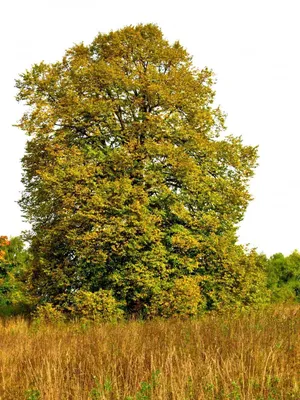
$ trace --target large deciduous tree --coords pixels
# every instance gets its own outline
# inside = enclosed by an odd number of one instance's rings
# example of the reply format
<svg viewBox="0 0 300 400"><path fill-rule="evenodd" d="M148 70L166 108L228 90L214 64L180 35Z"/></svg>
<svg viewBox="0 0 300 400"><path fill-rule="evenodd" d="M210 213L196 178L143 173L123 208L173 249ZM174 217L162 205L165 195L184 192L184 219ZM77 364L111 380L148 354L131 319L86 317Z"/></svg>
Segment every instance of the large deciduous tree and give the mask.
<svg viewBox="0 0 300 400"><path fill-rule="evenodd" d="M256 148L243 145L240 137L224 136L224 116L218 107L214 107L213 74L209 69L199 70L193 66L191 57L179 43L169 44L157 26L151 24L129 27L107 34L99 34L89 46L80 43L68 50L62 60L53 64L40 63L22 75L17 82L18 100L24 101L29 107L18 125L30 136L23 161L25 189L20 204L27 219L32 224L31 249L34 255L31 274L31 288L42 300L67 305L79 290L88 291L111 290L116 299L123 301L128 312L158 313L169 304L173 293L180 293L180 285L199 288L198 303L213 309L236 302L248 304L255 300L259 270L236 242L236 228L243 216L250 197L247 186L257 160ZM172 301L174 312L184 312L182 305L177 307ZM187 293L184 297L188 307L190 301Z"/></svg>

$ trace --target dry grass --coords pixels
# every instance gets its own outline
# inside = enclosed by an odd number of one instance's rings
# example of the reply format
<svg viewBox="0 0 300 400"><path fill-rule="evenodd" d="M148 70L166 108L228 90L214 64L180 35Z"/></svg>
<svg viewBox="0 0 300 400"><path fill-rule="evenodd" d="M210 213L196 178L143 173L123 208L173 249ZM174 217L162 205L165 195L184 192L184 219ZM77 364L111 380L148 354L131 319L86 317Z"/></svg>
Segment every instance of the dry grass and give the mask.
<svg viewBox="0 0 300 400"><path fill-rule="evenodd" d="M299 344L298 337L300 325L299 307L288 307L235 317L215 316L211 315L197 321L166 321L132 322L88 327L78 324L70 324L62 326L35 326L21 319L3 320L0 329L0 400L37 399L49 400L106 399L134 400L243 399L300 399L298 383L299 375Z"/></svg>

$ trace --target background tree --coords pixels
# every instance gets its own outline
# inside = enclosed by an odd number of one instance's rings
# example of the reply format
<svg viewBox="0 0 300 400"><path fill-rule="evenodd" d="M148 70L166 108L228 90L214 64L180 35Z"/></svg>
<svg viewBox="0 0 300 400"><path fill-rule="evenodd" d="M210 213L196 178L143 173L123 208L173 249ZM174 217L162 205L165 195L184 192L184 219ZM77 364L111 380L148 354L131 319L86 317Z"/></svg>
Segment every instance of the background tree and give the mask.
<svg viewBox="0 0 300 400"><path fill-rule="evenodd" d="M33 259L31 274L31 287L40 300L67 306L79 290L87 291L112 290L116 299L125 301L127 312L147 312L160 294L164 296L174 288L180 293L179 283L187 281L183 277L196 278L201 294L194 292L200 307L219 308L233 303L237 298L239 304L250 304L254 298L249 297L259 286L260 270L236 243L236 225L242 219L249 200L248 183L256 164L257 154L256 148L243 145L240 137L224 136L224 116L218 107L214 107L213 74L209 69L199 70L193 66L191 57L179 43L168 44L157 26L150 24L126 28L107 34L99 34L89 46L79 44L68 50L60 63L48 64L42 62L23 74L17 82L18 100L24 101L28 107L19 125L29 136L23 163L25 188L20 204L32 227L31 244Z"/></svg>
<svg viewBox="0 0 300 400"><path fill-rule="evenodd" d="M6 257L6 250L10 243L7 236L0 236L0 306L7 303L8 299L7 293L10 289L10 285L8 285L7 281L9 270L9 265L8 261Z"/></svg>
<svg viewBox="0 0 300 400"><path fill-rule="evenodd" d="M29 254L24 244L23 240L19 237L13 237L9 239L5 236L1 236L0 239L0 314L6 314L24 312L28 309L30 301L26 288L25 282L26 278L26 272L29 266L30 258Z"/></svg>
<svg viewBox="0 0 300 400"><path fill-rule="evenodd" d="M267 285L270 290L271 290L272 296L271 300L274 302L295 301L300 301L300 253L296 250L292 253L286 257L281 253L277 253L270 257L268 261L267 276L268 276Z"/></svg>
<svg viewBox="0 0 300 400"><path fill-rule="evenodd" d="M5 258L6 254L6 249L10 242L9 241L7 236L0 236L0 259L1 263Z"/></svg>

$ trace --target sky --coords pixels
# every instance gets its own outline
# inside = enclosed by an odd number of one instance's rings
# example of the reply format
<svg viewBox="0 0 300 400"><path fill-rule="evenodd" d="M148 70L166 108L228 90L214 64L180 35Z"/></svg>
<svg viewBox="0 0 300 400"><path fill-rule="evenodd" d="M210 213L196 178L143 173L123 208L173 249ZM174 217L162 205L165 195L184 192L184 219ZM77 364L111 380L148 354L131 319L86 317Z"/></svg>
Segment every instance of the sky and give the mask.
<svg viewBox="0 0 300 400"><path fill-rule="evenodd" d="M0 132L0 168L1 178L0 201L0 235L16 236L29 226L22 219L21 211L17 203L22 189L21 179L22 171L20 160L24 153L25 133L14 127L24 111L24 107L16 102L14 80L33 65L43 60L48 63L60 60L67 49L80 42L89 44L99 32L104 33L140 23L156 23L161 29L171 43L178 39L193 57L194 65L201 69L206 66L213 70L216 76L216 102L227 115L227 133L242 137L246 145L259 145L259 164L249 189L253 197L238 231L240 243L247 244L268 255L280 252L287 254L300 247L299 231L300 227L300 161L299 152L300 138L299 109L300 79L300 58L299 49L300 27L299 21L300 3L296 0L155 0L148 1L132 0L50 0L11 0L0 3L1 24L0 101L1 109Z"/></svg>

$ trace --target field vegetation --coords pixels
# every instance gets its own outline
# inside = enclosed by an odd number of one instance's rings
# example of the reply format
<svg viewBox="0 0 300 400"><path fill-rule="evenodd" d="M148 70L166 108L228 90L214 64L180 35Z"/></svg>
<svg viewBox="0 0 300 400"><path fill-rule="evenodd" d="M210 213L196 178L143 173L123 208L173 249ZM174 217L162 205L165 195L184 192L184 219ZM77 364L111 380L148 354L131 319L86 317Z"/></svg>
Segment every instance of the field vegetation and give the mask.
<svg viewBox="0 0 300 400"><path fill-rule="evenodd" d="M300 320L298 306L278 307L236 315L208 314L199 319L176 319L94 324L80 322L48 324L38 319L31 321L16 317L3 319L0 328L0 400L59 400L97 400L143 400L242 399L270 400L281 399L299 399L299 337Z"/></svg>

